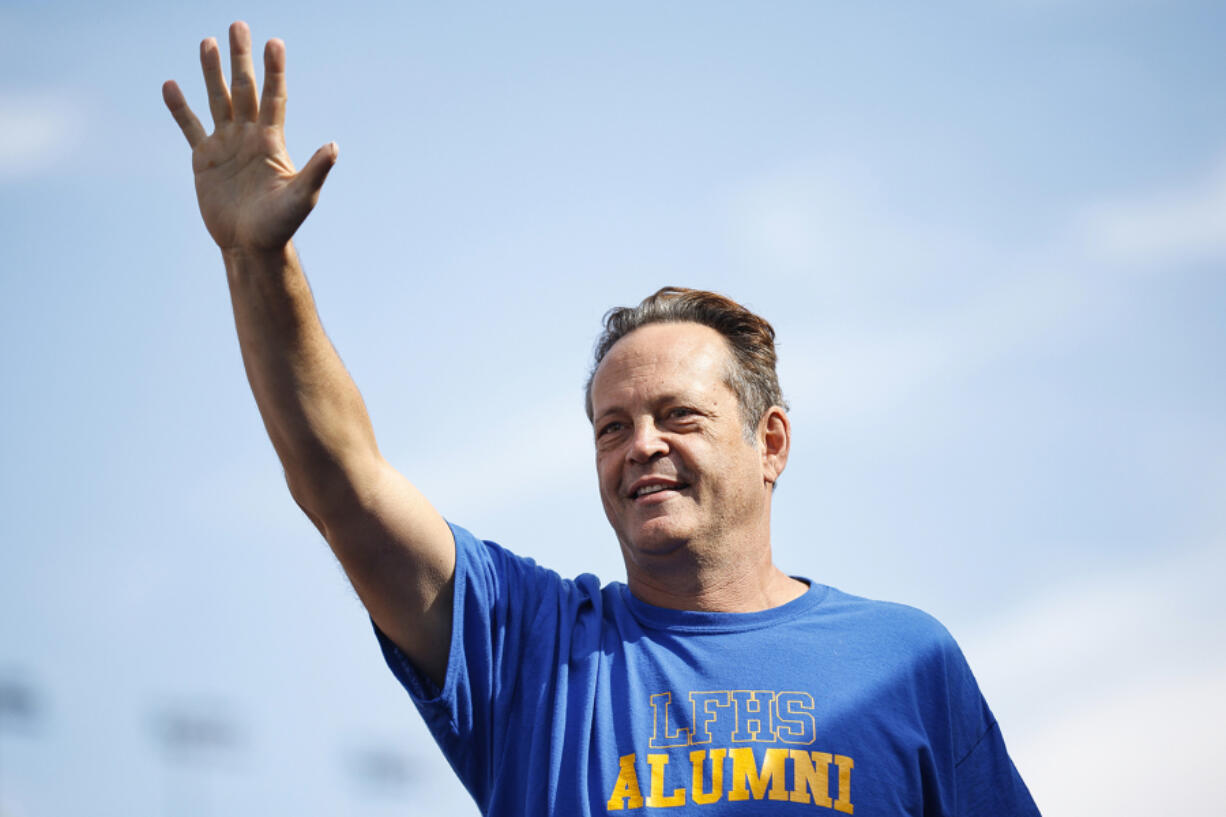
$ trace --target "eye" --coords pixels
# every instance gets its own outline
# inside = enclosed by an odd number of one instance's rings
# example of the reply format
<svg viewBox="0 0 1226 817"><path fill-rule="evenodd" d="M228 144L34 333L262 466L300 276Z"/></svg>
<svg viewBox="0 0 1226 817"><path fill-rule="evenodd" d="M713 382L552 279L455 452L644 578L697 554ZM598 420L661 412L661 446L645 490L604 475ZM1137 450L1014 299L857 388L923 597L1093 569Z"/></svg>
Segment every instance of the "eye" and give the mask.
<svg viewBox="0 0 1226 817"><path fill-rule="evenodd" d="M686 407L677 407L670 409L668 417L682 419L697 414L693 409Z"/></svg>
<svg viewBox="0 0 1226 817"><path fill-rule="evenodd" d="M622 423L618 421L614 421L601 426L597 431L596 437L603 437L621 430L622 426Z"/></svg>

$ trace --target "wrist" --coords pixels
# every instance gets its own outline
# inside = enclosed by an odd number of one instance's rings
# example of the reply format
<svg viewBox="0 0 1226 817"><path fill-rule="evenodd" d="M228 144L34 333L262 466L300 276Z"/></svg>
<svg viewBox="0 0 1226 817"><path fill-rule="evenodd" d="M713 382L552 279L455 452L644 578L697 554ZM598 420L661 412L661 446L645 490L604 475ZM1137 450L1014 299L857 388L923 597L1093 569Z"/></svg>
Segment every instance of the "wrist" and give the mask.
<svg viewBox="0 0 1226 817"><path fill-rule="evenodd" d="M228 282L232 293L248 291L253 286L259 291L265 291L270 285L274 289L283 289L299 269L296 252L289 242L278 248L229 248L222 251Z"/></svg>
<svg viewBox="0 0 1226 817"><path fill-rule="evenodd" d="M268 248L235 247L221 248L223 259L228 269L245 268L249 267L282 266L293 259L295 254L291 243L287 241L283 246Z"/></svg>

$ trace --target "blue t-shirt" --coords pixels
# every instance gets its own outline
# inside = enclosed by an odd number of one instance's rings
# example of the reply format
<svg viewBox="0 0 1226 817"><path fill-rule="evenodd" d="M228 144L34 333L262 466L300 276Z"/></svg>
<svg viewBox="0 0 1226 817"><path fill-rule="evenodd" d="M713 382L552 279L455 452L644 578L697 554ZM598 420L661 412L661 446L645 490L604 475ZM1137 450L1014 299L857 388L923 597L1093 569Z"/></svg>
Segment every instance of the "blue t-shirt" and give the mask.
<svg viewBox="0 0 1226 817"><path fill-rule="evenodd" d="M623 583L600 584L590 573L571 581L453 525L457 551L452 642L442 690L425 678L382 633L378 634L388 664L411 695L448 760L485 815L599 815L616 812L698 815L827 814L998 817L1039 814L1005 750L999 730L955 641L937 621L914 608L858 598L812 582L807 593L785 605L756 613L708 613L657 608L634 598Z"/></svg>

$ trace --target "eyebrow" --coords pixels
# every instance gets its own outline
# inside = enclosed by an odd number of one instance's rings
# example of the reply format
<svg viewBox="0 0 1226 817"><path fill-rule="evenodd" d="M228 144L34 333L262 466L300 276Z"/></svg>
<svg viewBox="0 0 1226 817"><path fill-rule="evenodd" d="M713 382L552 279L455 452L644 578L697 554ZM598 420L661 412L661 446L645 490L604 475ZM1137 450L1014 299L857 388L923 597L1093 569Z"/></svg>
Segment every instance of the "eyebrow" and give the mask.
<svg viewBox="0 0 1226 817"><path fill-rule="evenodd" d="M619 406L615 406L601 412L600 414L595 414L592 419L592 424L595 425L612 415L620 413L627 413Z"/></svg>
<svg viewBox="0 0 1226 817"><path fill-rule="evenodd" d="M650 402L653 408L663 404L674 403L697 404L697 399L678 392L670 392L653 398ZM594 414L592 420L593 424L613 414L629 414L629 410L619 403L603 409L599 414Z"/></svg>

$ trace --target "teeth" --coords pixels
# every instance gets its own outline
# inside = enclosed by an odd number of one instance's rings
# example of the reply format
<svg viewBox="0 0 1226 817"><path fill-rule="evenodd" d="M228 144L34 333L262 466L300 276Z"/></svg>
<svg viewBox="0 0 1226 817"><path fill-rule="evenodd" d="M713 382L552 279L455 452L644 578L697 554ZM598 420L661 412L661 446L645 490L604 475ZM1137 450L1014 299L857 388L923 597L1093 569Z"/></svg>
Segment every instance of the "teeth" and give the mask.
<svg viewBox="0 0 1226 817"><path fill-rule="evenodd" d="M677 486L662 484L654 484L642 488L635 492L635 496L639 497L665 490L669 490L674 488Z"/></svg>

